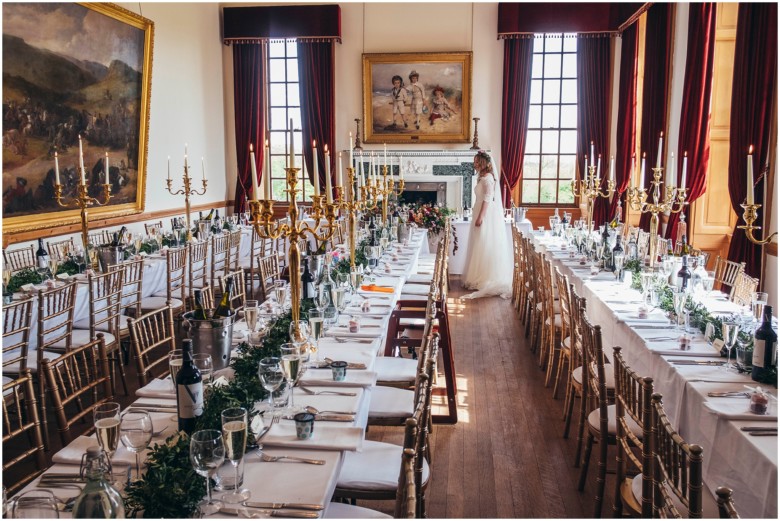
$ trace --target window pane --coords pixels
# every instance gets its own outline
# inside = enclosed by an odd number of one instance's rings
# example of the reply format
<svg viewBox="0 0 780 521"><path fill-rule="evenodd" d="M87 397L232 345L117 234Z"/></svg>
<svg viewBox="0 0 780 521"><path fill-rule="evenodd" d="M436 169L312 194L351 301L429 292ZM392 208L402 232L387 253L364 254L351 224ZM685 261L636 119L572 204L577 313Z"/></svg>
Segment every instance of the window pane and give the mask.
<svg viewBox="0 0 780 521"><path fill-rule="evenodd" d="M543 113L543 128L559 128L559 105L545 105Z"/></svg>
<svg viewBox="0 0 780 521"><path fill-rule="evenodd" d="M542 132L542 153L553 154L558 154L558 143L559 131L555 130L554 131L546 130Z"/></svg>
<svg viewBox="0 0 780 521"><path fill-rule="evenodd" d="M271 164L272 170L272 180L279 179L283 179L286 175L285 170L287 159L286 155L272 155L272 160Z"/></svg>
<svg viewBox="0 0 780 521"><path fill-rule="evenodd" d="M577 93L576 80L563 80L562 84L562 88L561 103L577 103Z"/></svg>
<svg viewBox="0 0 780 521"><path fill-rule="evenodd" d="M570 183L560 182L558 189L558 202L564 204L570 204L574 203L574 197L572 187Z"/></svg>
<svg viewBox="0 0 780 521"><path fill-rule="evenodd" d="M280 83L278 84L271 84L269 89L270 95L270 106L286 106L286 91L285 84Z"/></svg>
<svg viewBox="0 0 780 521"><path fill-rule="evenodd" d="M301 117L300 108L292 108L288 110L288 119L293 119L293 128L300 130L301 126ZM298 139L300 139L300 132L298 132ZM298 147L298 143L296 140L296 147ZM301 150L299 147L297 150Z"/></svg>
<svg viewBox="0 0 780 521"><path fill-rule="evenodd" d="M576 155L559 155L560 168L559 173L560 179L570 180L574 178Z"/></svg>
<svg viewBox="0 0 780 521"><path fill-rule="evenodd" d="M282 59L269 59L269 82L283 82L286 80L285 73L285 61Z"/></svg>
<svg viewBox="0 0 780 521"><path fill-rule="evenodd" d="M536 53L540 53L544 51L544 38L540 36L538 36L534 38L534 44L533 52Z"/></svg>
<svg viewBox="0 0 780 521"><path fill-rule="evenodd" d="M569 33L564 35L563 42L563 52L577 52L577 39L575 34Z"/></svg>
<svg viewBox="0 0 780 521"><path fill-rule="evenodd" d="M272 131L270 140L271 152L272 155L279 154L284 154L286 147L285 145L286 141L286 135L284 131Z"/></svg>
<svg viewBox="0 0 780 521"><path fill-rule="evenodd" d="M281 201L287 201L287 193L285 193L286 186L286 182L283 180L272 179L272 188L273 196L274 200Z"/></svg>
<svg viewBox="0 0 780 521"><path fill-rule="evenodd" d="M270 57L284 57L285 53L285 43L277 40L278 41L273 41L269 42L268 51Z"/></svg>
<svg viewBox="0 0 780 521"><path fill-rule="evenodd" d="M540 150L540 143L541 135L540 131L528 130L526 138L526 153L538 153Z"/></svg>
<svg viewBox="0 0 780 521"><path fill-rule="evenodd" d="M541 103L542 99L542 80L532 80L531 84L530 103Z"/></svg>
<svg viewBox="0 0 780 521"><path fill-rule="evenodd" d="M294 146L296 155L302 153L302 132L296 131L294 134ZM296 157L296 163L299 168L301 164L300 158ZM295 124L295 128L300 128L300 123Z"/></svg>
<svg viewBox="0 0 780 521"><path fill-rule="evenodd" d="M286 113L287 112L285 108L271 108L271 130L283 130L287 128Z"/></svg>
<svg viewBox="0 0 780 521"><path fill-rule="evenodd" d="M299 85L298 83L292 83L288 85L287 89L288 97L288 105L297 107L300 106L300 102Z"/></svg>
<svg viewBox="0 0 780 521"><path fill-rule="evenodd" d="M562 128L577 128L577 105L562 105L561 108L561 119L560 123Z"/></svg>
<svg viewBox="0 0 780 521"><path fill-rule="evenodd" d="M560 88L561 84L560 80L544 80L544 87L543 99L544 103L560 103Z"/></svg>
<svg viewBox="0 0 780 521"><path fill-rule="evenodd" d="M539 181L535 180L525 180L524 178L522 186L522 203L527 203L534 204L538 203L538 191Z"/></svg>
<svg viewBox="0 0 780 521"><path fill-rule="evenodd" d="M561 55L552 54L545 56L544 67L544 78L561 78Z"/></svg>
<svg viewBox="0 0 780 521"><path fill-rule="evenodd" d="M554 181L541 181L539 201L540 204L551 203L556 203L557 187L557 182L553 180Z"/></svg>
<svg viewBox="0 0 780 521"><path fill-rule="evenodd" d="M576 54L563 54L562 71L562 77L567 78L572 78L576 77L577 73L576 62Z"/></svg>
<svg viewBox="0 0 780 521"><path fill-rule="evenodd" d="M291 59L287 61L287 81L294 82L298 82L298 64L297 59Z"/></svg>
<svg viewBox="0 0 780 521"><path fill-rule="evenodd" d="M541 105L531 105L529 108L529 112L528 127L531 128L540 128L541 124Z"/></svg>
<svg viewBox="0 0 780 521"><path fill-rule="evenodd" d="M532 64L532 78L541 78L543 74L543 54L534 54Z"/></svg>
<svg viewBox="0 0 780 521"><path fill-rule="evenodd" d="M546 155L542 157L542 168L541 177L548 179L556 179L558 171L558 155Z"/></svg>
<svg viewBox="0 0 780 521"><path fill-rule="evenodd" d="M524 155L524 161L522 174L524 179L539 178L539 155Z"/></svg>
<svg viewBox="0 0 780 521"><path fill-rule="evenodd" d="M553 36L549 36L545 37L545 52L549 53L552 52L561 52L562 48L562 38L558 34Z"/></svg>
<svg viewBox="0 0 780 521"><path fill-rule="evenodd" d="M297 44L294 40L289 40L286 45L287 49L287 57L297 57Z"/></svg>
<svg viewBox="0 0 780 521"><path fill-rule="evenodd" d="M576 154L577 150L577 131L561 131L561 138L560 153L565 154Z"/></svg>

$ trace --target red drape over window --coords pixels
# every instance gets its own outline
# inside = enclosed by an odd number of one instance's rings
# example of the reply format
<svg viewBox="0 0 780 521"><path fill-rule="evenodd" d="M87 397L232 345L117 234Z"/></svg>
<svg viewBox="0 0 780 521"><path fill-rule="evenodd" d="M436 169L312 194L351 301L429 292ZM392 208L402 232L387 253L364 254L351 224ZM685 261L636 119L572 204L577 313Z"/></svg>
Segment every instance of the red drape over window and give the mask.
<svg viewBox="0 0 780 521"><path fill-rule="evenodd" d="M265 43L253 43L251 44L234 44L233 49L235 125L237 168L237 180L234 201L234 210L237 214L248 210L246 203L252 188L249 145L254 144L259 184L262 177L264 159L265 125Z"/></svg>
<svg viewBox="0 0 780 521"><path fill-rule="evenodd" d="M609 142L608 129L609 125L611 42L610 37L593 37L581 36L577 43L577 79L578 93L577 116L578 132L577 161L580 179L588 173L584 169L584 155L590 153L590 143L593 142L597 157L602 154L602 165L601 176L603 180L602 187L605 187L609 169ZM609 200L599 197L595 202L593 217L594 225L597 226L606 220Z"/></svg>
<svg viewBox="0 0 780 521"><path fill-rule="evenodd" d="M501 152L501 188L504 208L511 207L511 193L521 178L526 139L529 108L533 52L533 38L520 38L504 40L504 69L502 107Z"/></svg>
<svg viewBox="0 0 780 521"><path fill-rule="evenodd" d="M688 41L682 105L680 118L679 157L675 158L677 165L676 187L681 181L683 156L686 151L688 156L686 185L688 189L687 200L690 204L704 194L706 187L706 176L709 166L709 141L712 76L714 57L716 21L716 4L711 2L697 4L691 3L689 8ZM680 216L679 212L670 215L666 231L666 238L676 238L677 226ZM687 219L690 205L685 208Z"/></svg>
<svg viewBox="0 0 780 521"><path fill-rule="evenodd" d="M635 22L623 31L621 49L619 87L619 107L617 117L617 149L615 153L616 168L615 179L616 196L612 198L608 216L614 216L620 198L631 182L631 178L636 138L636 98L638 54L638 35L637 26ZM626 205L624 201L623 206L625 212Z"/></svg>
<svg viewBox="0 0 780 521"><path fill-rule="evenodd" d="M647 10L647 18L645 48L645 70L643 88L641 136L641 149L646 155L645 187L650 195L650 182L653 178L652 168L656 165L659 134L667 128L668 98L667 94L670 74L670 53L672 41L672 23L674 6L664 3L655 3ZM646 213L641 216L640 225L645 231L649 230L650 214ZM668 140L664 139L664 148ZM636 160L641 166L641 159Z"/></svg>
<svg viewBox="0 0 780 521"><path fill-rule="evenodd" d="M324 145L328 146L330 153L331 184L335 188L335 156L334 152L335 134L335 106L334 45L332 41L314 42L299 41L297 46L300 86L303 147L304 157L310 180L313 184L313 170L312 141L316 139L318 172L322 196L325 195L326 182L325 177L326 170L324 152Z"/></svg>
<svg viewBox="0 0 780 521"><path fill-rule="evenodd" d="M747 190L746 182L747 174L746 158L749 145L754 145L753 163L755 184L754 199L757 204L763 203L764 183L770 149L770 135L775 97L777 66L777 4L740 3L736 36L730 128L730 150L728 170L729 174L728 185L732 206L739 217L738 225L744 225L742 218L743 210L740 205L745 202ZM743 230L735 229L731 240L728 259L746 263L746 272L754 277L761 277L761 247L749 242ZM762 226L767 208L760 208L759 218L754 225Z"/></svg>

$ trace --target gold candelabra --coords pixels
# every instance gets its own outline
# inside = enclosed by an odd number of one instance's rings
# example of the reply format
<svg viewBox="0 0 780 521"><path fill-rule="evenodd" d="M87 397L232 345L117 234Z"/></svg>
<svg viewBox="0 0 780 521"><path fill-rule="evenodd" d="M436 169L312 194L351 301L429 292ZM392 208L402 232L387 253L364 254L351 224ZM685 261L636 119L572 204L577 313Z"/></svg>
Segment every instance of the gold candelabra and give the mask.
<svg viewBox="0 0 780 521"><path fill-rule="evenodd" d="M332 237L335 230L333 225L337 215L338 204L330 203L323 204L324 196L311 196L313 226L306 222L299 220L299 212L297 200L297 195L301 190L297 188L299 168L289 167L285 169L287 187L285 191L289 196L289 203L288 210L289 222L275 222L273 208L274 202L271 198L257 201L249 201L252 218L252 225L260 238L275 240L281 238L286 238L289 244L288 249L288 261L292 317L293 321L298 321L300 317L300 283L299 276L301 259L298 241L308 235L314 238L318 246ZM323 217L327 220L328 230L318 233L320 222Z"/></svg>
<svg viewBox="0 0 780 521"><path fill-rule="evenodd" d="M647 203L648 194L646 189L642 187L630 187L627 192L627 201L632 210L651 214L650 227L650 242L649 246L650 268L654 267L656 263L659 220L659 214L668 212L673 213L680 213L686 204L687 189L682 187L666 186L663 199L661 201L661 177L664 170L662 167L653 167L652 191L653 203Z"/></svg>
<svg viewBox="0 0 780 521"><path fill-rule="evenodd" d="M82 241L83 241L85 253L89 252L89 241L88 232L89 228L88 213L88 207L95 205L98 206L104 206L108 204L111 199L111 186L107 183L102 185L103 189L103 202L97 198L89 196L87 185L83 182L78 185L78 191L75 197L68 201L64 201L62 195L63 187L58 181L55 185L55 190L54 197L59 206L66 208L75 207L80 208Z"/></svg>
<svg viewBox="0 0 780 521"><path fill-rule="evenodd" d="M588 173L585 180L580 180L576 179L572 181L572 189L574 194L574 198L581 201L586 200L587 227L589 232L593 232L593 211L595 199L599 197L608 198L614 194L615 190L615 182L611 179L607 179L607 187L606 192L600 190L601 179L595 175L597 167L591 164L588 168Z"/></svg>
<svg viewBox="0 0 780 521"><path fill-rule="evenodd" d="M399 179L397 190L394 181L391 175L389 175L389 170L386 164L383 169L381 186L375 188L375 195L382 195L382 215L383 223L387 222L389 199L391 195L395 195L396 197L403 193L405 184L403 179Z"/></svg>
<svg viewBox="0 0 780 521"><path fill-rule="evenodd" d="M350 254L350 264L351 268L355 268L356 243L356 223L357 213L366 210L366 202L364 195L368 192L364 186L362 192L355 191L355 172L354 167L347 167L348 181L345 186L339 192L338 207L347 213Z"/></svg>
<svg viewBox="0 0 780 521"><path fill-rule="evenodd" d="M190 216L190 195L205 195L207 188L207 181L205 177L205 171L202 181L202 192L192 188L192 179L189 174L189 167L185 160L183 176L183 188L180 189L174 192L172 189L172 180L169 175L166 181L167 191L172 195L184 195L185 201L185 213L187 230L186 239L188 243L192 240L192 234Z"/></svg>
<svg viewBox="0 0 780 521"><path fill-rule="evenodd" d="M750 242L759 245L763 245L768 243L778 234L776 232L763 239L758 239L754 237L754 231L761 231L761 226L753 226L753 223L757 220L758 214L758 209L760 209L762 205L758 204L743 204L739 205L744 209L743 218L746 224L738 227L739 228L745 230L745 233Z"/></svg>

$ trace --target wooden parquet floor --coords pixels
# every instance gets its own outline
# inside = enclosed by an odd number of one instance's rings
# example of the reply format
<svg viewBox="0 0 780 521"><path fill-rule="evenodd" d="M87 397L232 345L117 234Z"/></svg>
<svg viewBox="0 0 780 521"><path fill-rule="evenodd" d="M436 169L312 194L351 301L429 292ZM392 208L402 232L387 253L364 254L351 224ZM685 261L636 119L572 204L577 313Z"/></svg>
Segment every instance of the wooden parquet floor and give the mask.
<svg viewBox="0 0 780 521"><path fill-rule="evenodd" d="M457 278L452 276L449 307L459 389L458 425L434 425L432 477L427 494L427 510L429 518L580 518L593 516L595 473L595 460L592 460L585 492L577 492L579 469L573 466L576 447L576 419L569 439L563 439L563 392L557 400L552 399L552 387L544 388L544 373L537 364L537 356L530 352L523 327L510 302L497 297L472 300L459 299L464 292ZM371 427L367 438L401 444L403 439L399 428ZM607 475L603 517L610 517L614 487L614 475ZM391 502L364 502L358 504L393 514Z"/></svg>

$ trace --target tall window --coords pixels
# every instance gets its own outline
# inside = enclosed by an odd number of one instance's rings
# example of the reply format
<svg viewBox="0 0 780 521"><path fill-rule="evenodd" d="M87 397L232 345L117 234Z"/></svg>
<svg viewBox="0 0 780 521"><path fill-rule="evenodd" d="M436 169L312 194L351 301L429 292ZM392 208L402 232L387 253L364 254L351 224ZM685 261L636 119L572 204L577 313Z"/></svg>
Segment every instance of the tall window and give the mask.
<svg viewBox="0 0 780 521"><path fill-rule="evenodd" d="M521 199L523 204L561 205L574 204L571 181L575 177L577 141L577 40L573 34L558 34L535 34L528 126L524 159Z"/></svg>
<svg viewBox="0 0 780 521"><path fill-rule="evenodd" d="M291 118L295 129L294 136L295 166L301 169L299 173L300 178L298 200L306 200L312 194L313 188L307 177L304 178L302 147L301 118L297 45L294 40L277 40L269 42L268 51L268 74L269 132L271 163L271 173L273 196L274 200L288 200L289 196L286 192L286 175L285 168L288 162L290 142L288 127Z"/></svg>

